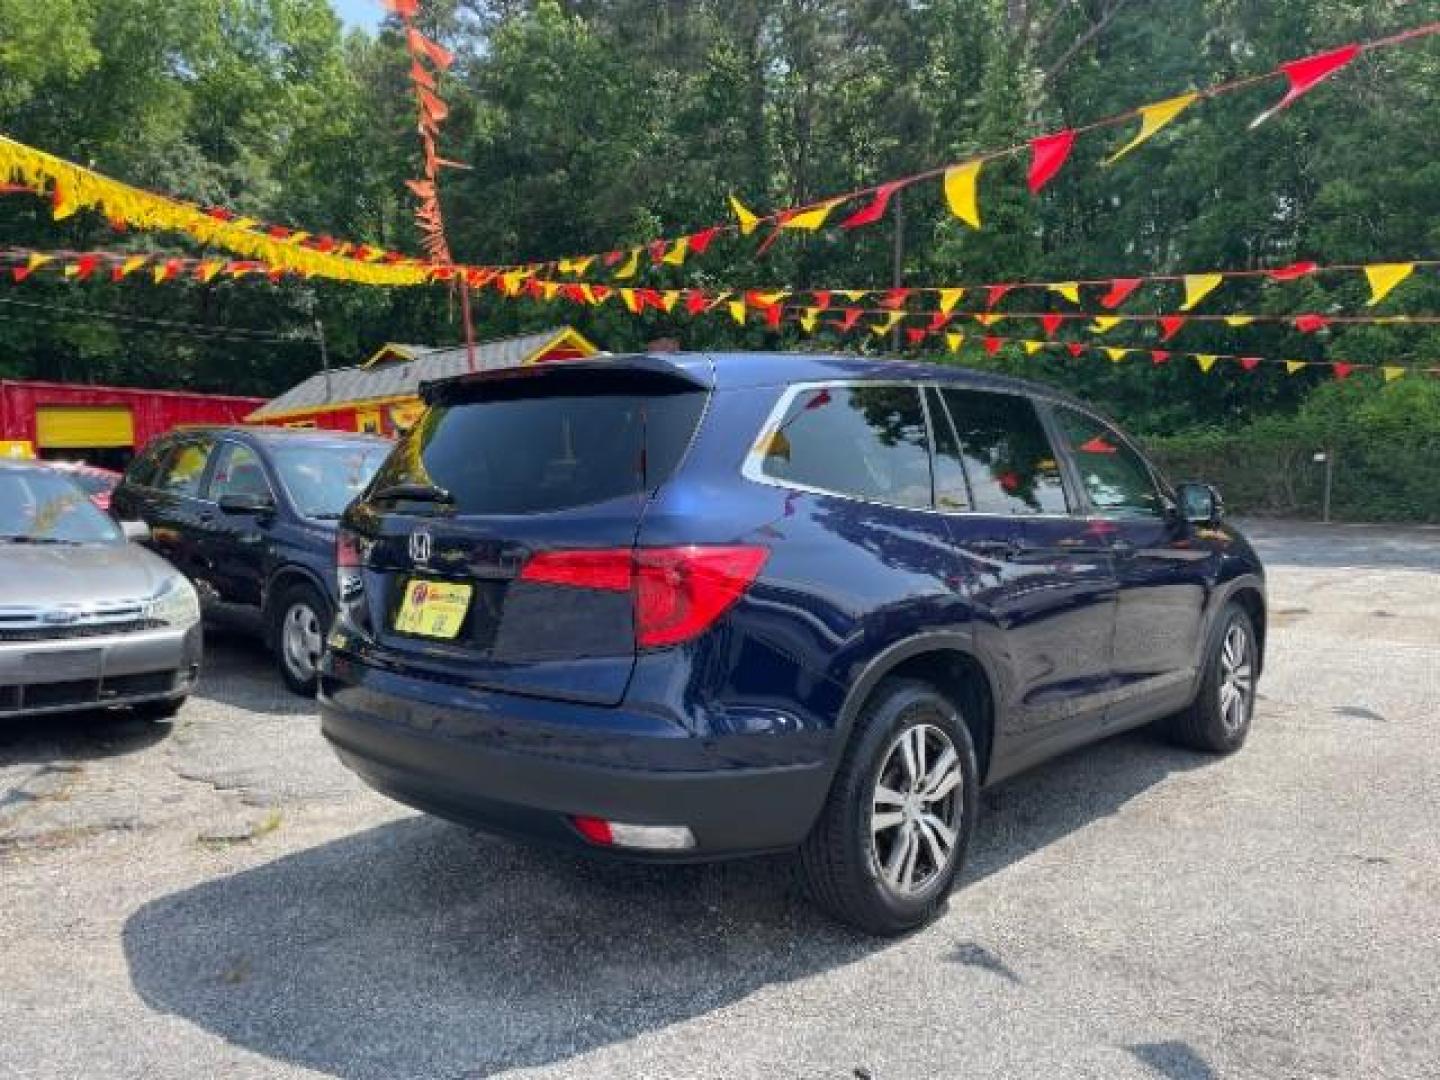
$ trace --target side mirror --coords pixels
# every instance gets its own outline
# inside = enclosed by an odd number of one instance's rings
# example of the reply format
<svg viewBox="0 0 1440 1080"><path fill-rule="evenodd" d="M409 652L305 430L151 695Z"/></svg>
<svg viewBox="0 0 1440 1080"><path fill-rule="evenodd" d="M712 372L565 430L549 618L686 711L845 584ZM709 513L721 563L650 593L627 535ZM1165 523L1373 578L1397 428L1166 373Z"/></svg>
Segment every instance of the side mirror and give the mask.
<svg viewBox="0 0 1440 1080"><path fill-rule="evenodd" d="M269 496L258 494L246 494L236 493L221 496L218 502L219 509L227 514L248 515L259 515L271 513L274 509L274 502Z"/></svg>
<svg viewBox="0 0 1440 1080"><path fill-rule="evenodd" d="M1209 484L1193 482L1179 484L1176 490L1181 515L1188 522L1196 524L1217 524L1223 519L1224 511L1223 502L1217 490Z"/></svg>
<svg viewBox="0 0 1440 1080"><path fill-rule="evenodd" d="M125 539L130 542L143 542L151 539L151 530L146 522L138 520L126 520L119 523Z"/></svg>

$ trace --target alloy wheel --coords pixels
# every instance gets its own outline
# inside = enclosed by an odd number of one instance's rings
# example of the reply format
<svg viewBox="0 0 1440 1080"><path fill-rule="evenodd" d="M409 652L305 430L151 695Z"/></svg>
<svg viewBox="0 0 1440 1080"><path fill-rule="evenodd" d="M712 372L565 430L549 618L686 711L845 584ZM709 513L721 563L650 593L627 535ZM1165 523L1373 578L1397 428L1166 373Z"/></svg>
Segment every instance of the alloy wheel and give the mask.
<svg viewBox="0 0 1440 1080"><path fill-rule="evenodd" d="M1236 621L1227 629L1220 652L1219 693L1218 697L1221 721L1227 732L1234 733L1242 728L1248 719L1253 702L1254 689L1253 666L1248 632L1242 624Z"/></svg>
<svg viewBox="0 0 1440 1080"><path fill-rule="evenodd" d="M940 727L919 723L902 731L887 749L876 779L869 822L871 853L879 879L895 895L909 898L922 893L948 869L959 833L963 779L959 755L951 739Z"/></svg>
<svg viewBox="0 0 1440 1080"><path fill-rule="evenodd" d="M285 662L292 675L301 682L307 682L315 677L323 647L323 638L318 615L309 604L298 602L287 608L282 624L282 648Z"/></svg>

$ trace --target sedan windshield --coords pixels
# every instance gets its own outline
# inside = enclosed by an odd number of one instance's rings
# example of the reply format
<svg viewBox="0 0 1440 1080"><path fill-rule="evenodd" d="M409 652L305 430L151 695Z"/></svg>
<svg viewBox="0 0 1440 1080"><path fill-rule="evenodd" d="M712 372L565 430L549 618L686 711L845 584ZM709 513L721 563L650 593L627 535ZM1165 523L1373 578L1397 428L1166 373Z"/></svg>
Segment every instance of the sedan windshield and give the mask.
<svg viewBox="0 0 1440 1080"><path fill-rule="evenodd" d="M123 542L123 535L113 520L97 509L83 490L68 477L43 469L0 469L0 543L47 543L80 544Z"/></svg>
<svg viewBox="0 0 1440 1080"><path fill-rule="evenodd" d="M337 518L367 484L388 453L389 447L380 443L338 443L300 444L275 447L274 457L281 480L297 510L304 516L315 518Z"/></svg>

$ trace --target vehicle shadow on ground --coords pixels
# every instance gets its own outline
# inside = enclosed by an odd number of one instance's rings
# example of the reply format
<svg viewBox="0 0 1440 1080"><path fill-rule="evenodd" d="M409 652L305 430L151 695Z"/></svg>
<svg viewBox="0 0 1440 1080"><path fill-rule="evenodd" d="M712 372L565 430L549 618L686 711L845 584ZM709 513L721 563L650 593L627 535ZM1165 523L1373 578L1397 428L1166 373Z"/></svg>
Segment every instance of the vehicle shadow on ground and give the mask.
<svg viewBox="0 0 1440 1080"><path fill-rule="evenodd" d="M792 860L779 857L696 867L650 867L609 864L480 837L435 819L412 816L150 902L124 925L123 944L133 984L146 1003L272 1059L345 1077L485 1076L513 1068L549 1064L712 1012L760 990L854 963L887 945L840 928L814 912L794 887ZM1105 815L1198 758L1129 736L1081 752L988 794L967 880L1002 873L1010 864ZM937 955L951 951L947 934L930 932Z"/></svg>
<svg viewBox="0 0 1440 1080"><path fill-rule="evenodd" d="M51 767L74 764L143 751L167 737L173 729L169 723L142 719L123 707L37 716L0 718L0 766L33 763Z"/></svg>
<svg viewBox="0 0 1440 1080"><path fill-rule="evenodd" d="M283 682L274 653L263 643L258 612L231 605L216 605L205 609L205 662L200 683L195 692L196 697L250 713L280 716L316 716L315 702L290 692Z"/></svg>

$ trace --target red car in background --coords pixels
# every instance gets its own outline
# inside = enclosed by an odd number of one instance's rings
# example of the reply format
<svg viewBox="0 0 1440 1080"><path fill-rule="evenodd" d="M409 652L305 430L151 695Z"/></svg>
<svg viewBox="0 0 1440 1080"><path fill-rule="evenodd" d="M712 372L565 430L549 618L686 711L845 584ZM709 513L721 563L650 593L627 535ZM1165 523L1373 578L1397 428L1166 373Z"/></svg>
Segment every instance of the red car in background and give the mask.
<svg viewBox="0 0 1440 1080"><path fill-rule="evenodd" d="M109 512L112 492L122 478L122 473L80 462L56 461L45 461L44 464L67 475L80 486L99 509Z"/></svg>

